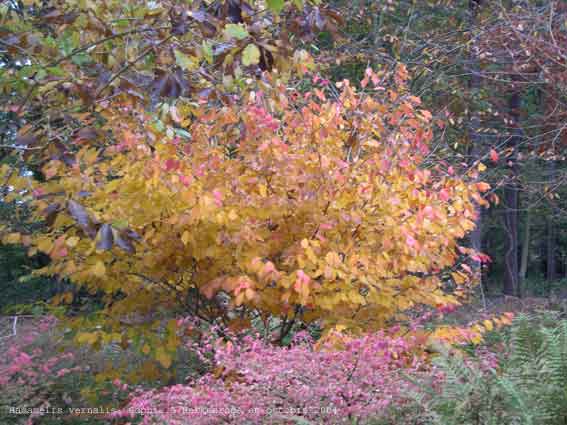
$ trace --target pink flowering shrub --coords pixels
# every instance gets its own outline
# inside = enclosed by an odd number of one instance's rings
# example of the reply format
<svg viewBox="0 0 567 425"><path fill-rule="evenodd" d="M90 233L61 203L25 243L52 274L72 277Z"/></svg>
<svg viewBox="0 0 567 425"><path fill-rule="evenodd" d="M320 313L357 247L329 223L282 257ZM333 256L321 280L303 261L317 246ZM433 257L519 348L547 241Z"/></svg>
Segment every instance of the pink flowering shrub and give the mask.
<svg viewBox="0 0 567 425"><path fill-rule="evenodd" d="M21 337L15 336L12 340L8 340L3 348L3 354L0 360L0 387L15 383L19 385L28 384L35 385L41 381L45 381L46 377L53 375L61 377L73 370L61 367L62 363L73 358L73 353L62 354L45 357L45 352L39 343L38 345L38 339L46 335L52 329L55 324L56 318L49 316L40 321L32 330L28 331Z"/></svg>
<svg viewBox="0 0 567 425"><path fill-rule="evenodd" d="M0 405L6 406L0 414L0 424L5 419L9 419L11 423L23 422L31 424L35 414L15 416L9 412L11 407L39 413L50 404L50 389L56 380L79 369L79 367L72 367L73 359L73 353L63 353L59 354L48 352L42 342L49 337L51 331L54 327L56 321L54 317L46 317L29 329L25 328L20 334L4 339L0 347Z"/></svg>
<svg viewBox="0 0 567 425"><path fill-rule="evenodd" d="M143 416L142 424L159 424L178 425L190 423L196 425L227 423L268 424L296 423L299 418L306 422L341 424L361 423L384 413L391 405L404 402L404 395L412 385L398 374L400 370L416 374L424 365L420 357L413 354L416 342L411 338L390 337L382 332L346 341L340 351L326 346L316 351L308 335L300 333L290 347L273 346L259 339L247 336L237 343L214 343L214 363L217 367L191 384L171 386L161 390L147 391L135 394L127 406L112 416Z"/></svg>

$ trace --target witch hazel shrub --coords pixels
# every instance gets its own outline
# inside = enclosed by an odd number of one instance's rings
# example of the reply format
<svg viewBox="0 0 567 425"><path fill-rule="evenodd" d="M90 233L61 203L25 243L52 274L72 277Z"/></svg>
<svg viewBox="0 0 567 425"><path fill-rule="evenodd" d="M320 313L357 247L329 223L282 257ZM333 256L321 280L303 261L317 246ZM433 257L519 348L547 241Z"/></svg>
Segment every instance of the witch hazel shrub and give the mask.
<svg viewBox="0 0 567 425"><path fill-rule="evenodd" d="M247 336L237 343L221 342L208 347L214 350L213 363L217 366L192 384L171 386L164 389L136 393L126 407L112 416L141 416L143 424L198 425L226 423L243 424L269 424L296 423L300 419L306 422L342 424L360 423L383 414L392 404L404 402L404 397L412 384L400 376L399 372L418 373L425 365L423 357L412 354L416 349L413 338L389 337L383 331L366 336L343 340L341 348L325 346L317 350L307 334L299 333L290 347L274 346L256 337Z"/></svg>

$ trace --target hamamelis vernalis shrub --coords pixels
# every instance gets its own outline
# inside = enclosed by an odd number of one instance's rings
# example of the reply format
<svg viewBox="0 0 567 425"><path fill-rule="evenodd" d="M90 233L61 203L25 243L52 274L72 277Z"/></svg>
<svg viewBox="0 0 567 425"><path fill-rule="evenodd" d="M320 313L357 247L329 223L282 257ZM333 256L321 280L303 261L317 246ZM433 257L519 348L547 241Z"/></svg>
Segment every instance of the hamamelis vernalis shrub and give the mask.
<svg viewBox="0 0 567 425"><path fill-rule="evenodd" d="M145 336L136 340L147 354L151 351L168 368L179 341L174 329L160 329L163 343L157 348L145 345L156 328L147 324L161 311L185 311L212 321L220 316L246 327L251 319L279 318L278 336L284 336L296 322L318 322L324 329L339 328L357 332L379 329L415 305L436 306L454 304L466 283L466 265L459 266L466 251L457 244L473 227L475 201L484 204L481 193L489 188L436 164L425 166L433 133L431 113L419 108L419 99L407 94L405 69L401 66L392 79L369 70L360 91L346 81L333 88L323 85L305 94L274 84L275 89L252 90L238 106L195 105L171 109L172 123L183 123L190 139L177 138L174 132L156 128L142 110L134 115L147 126L143 133L113 120L114 132L123 136L103 149L83 145L72 164L52 159L43 169L45 182L19 176L5 167L1 173L13 187L23 189L9 195L29 199L40 217L47 217L49 226L42 234L4 233L3 241L28 244L31 254L40 251L51 256L51 263L39 272L64 277L94 293L102 293L107 306L104 318L111 327L89 332L85 322L78 340L94 344L112 341L132 342L132 333L120 334L119 325L134 312ZM222 291L230 303L221 308L213 300Z"/></svg>

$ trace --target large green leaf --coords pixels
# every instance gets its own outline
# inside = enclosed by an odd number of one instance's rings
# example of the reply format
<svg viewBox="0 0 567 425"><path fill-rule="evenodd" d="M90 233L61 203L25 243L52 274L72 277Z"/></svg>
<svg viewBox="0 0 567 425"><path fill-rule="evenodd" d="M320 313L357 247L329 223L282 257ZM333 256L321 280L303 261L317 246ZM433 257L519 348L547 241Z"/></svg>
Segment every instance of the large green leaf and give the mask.
<svg viewBox="0 0 567 425"><path fill-rule="evenodd" d="M260 52L257 46L253 44L249 44L244 50L242 54L242 62L244 66L250 66L248 65L258 64L260 59Z"/></svg>
<svg viewBox="0 0 567 425"><path fill-rule="evenodd" d="M225 27L224 31L225 35L229 38L235 38L239 40L245 39L245 38L249 36L249 34L247 30L242 25L238 24L227 24Z"/></svg>
<svg viewBox="0 0 567 425"><path fill-rule="evenodd" d="M283 9L285 2L284 0L267 0L266 2L269 9L276 13L279 13Z"/></svg>

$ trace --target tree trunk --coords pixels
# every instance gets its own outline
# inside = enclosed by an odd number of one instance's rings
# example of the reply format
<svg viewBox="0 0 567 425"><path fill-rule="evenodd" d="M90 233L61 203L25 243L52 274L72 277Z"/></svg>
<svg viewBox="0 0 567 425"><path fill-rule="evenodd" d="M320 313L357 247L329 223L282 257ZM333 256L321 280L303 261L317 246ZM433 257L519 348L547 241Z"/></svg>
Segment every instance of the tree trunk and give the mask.
<svg viewBox="0 0 567 425"><path fill-rule="evenodd" d="M482 141L479 133L480 125L480 115L475 103L481 87L480 60L478 52L473 45L469 54L469 62L467 65L467 73L470 74L469 87L469 92L473 100L470 104L472 109L468 130L471 144L470 151L470 163L473 164L480 160L482 156ZM478 252L482 252L482 211L478 203L475 207L476 220L475 218L475 227L469 237L470 247ZM469 32L472 39L474 32L477 26L477 17L480 6L480 1L469 0ZM471 265L477 282L482 285L482 264L478 261L473 261Z"/></svg>
<svg viewBox="0 0 567 425"><path fill-rule="evenodd" d="M557 279L557 264L555 256L556 252L555 235L555 226L553 222L553 215L551 215L547 217L546 224L545 247L545 260L546 268L545 279L550 282Z"/></svg>
<svg viewBox="0 0 567 425"><path fill-rule="evenodd" d="M519 296L519 282L518 253L518 222L517 218L518 202L519 198L517 189L511 181L504 191L505 210L504 217L506 236L505 265L504 290L504 294L514 296Z"/></svg>
<svg viewBox="0 0 567 425"><path fill-rule="evenodd" d="M546 220L546 281L553 281L557 278L556 269L556 243L555 228L554 224L553 215L549 215Z"/></svg>
<svg viewBox="0 0 567 425"><path fill-rule="evenodd" d="M522 246L521 257L520 272L520 283L522 286L525 281L527 275L527 271L529 260L529 249L530 239L531 211L528 206L525 222L525 229L524 238Z"/></svg>
<svg viewBox="0 0 567 425"><path fill-rule="evenodd" d="M546 220L546 281L554 281L557 277L557 262L556 260L557 246L556 242L557 238L555 224L556 207L554 202L552 199L550 203L551 210ZM556 173L556 161L551 158L549 165L549 186L553 187L555 183Z"/></svg>
<svg viewBox="0 0 567 425"><path fill-rule="evenodd" d="M520 92L513 86L513 92L510 98L509 107L512 120L512 134L509 141L509 146L512 150L512 154L509 159L510 165L510 174L504 189L504 219L506 235L505 268L504 286L503 291L505 295L521 296L519 283L518 246L518 220L519 198L519 188L518 179L519 171L517 162L518 150L521 139L521 132L519 124Z"/></svg>

